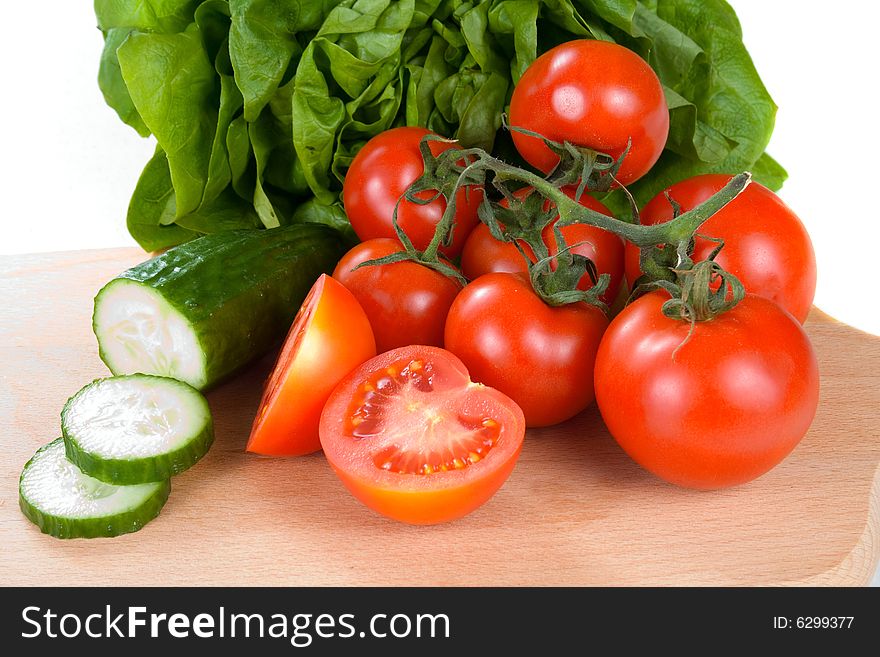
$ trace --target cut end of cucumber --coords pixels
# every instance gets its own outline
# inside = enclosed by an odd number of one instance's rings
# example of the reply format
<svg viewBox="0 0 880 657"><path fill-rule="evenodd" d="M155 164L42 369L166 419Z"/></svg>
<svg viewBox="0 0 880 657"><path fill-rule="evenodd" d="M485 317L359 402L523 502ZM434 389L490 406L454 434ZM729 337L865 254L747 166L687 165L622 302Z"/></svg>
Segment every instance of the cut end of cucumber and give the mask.
<svg viewBox="0 0 880 657"><path fill-rule="evenodd" d="M61 538L114 536L135 531L157 516L168 497L171 484L167 481L129 486L118 486L105 483L84 474L66 458L63 440L59 438L40 449L25 466L19 482L20 506L24 514L45 533Z"/></svg>
<svg viewBox="0 0 880 657"><path fill-rule="evenodd" d="M94 330L98 339L101 358L114 374L144 373L176 378L200 389L207 384L203 351L185 317L149 286L124 278L113 280L99 292L95 300Z"/></svg>
<svg viewBox="0 0 880 657"><path fill-rule="evenodd" d="M100 379L86 386L69 400L62 411L62 426L67 457L88 475L113 484L134 484L164 480L191 467L207 452L213 440L213 429L210 409L204 396L188 384L169 378L150 375L136 374Z"/></svg>

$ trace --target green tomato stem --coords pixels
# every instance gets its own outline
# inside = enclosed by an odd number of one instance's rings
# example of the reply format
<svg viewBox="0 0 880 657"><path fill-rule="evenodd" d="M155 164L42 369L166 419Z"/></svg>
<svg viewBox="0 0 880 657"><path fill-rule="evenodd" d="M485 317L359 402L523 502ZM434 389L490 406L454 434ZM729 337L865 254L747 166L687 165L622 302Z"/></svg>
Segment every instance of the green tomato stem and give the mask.
<svg viewBox="0 0 880 657"><path fill-rule="evenodd" d="M517 169L511 167L506 176L532 185L536 190L555 204L559 212L561 225L580 223L596 226L613 233L640 247L645 247L666 244L674 245L690 238L706 220L738 196L751 181L751 173L745 172L733 177L725 186L706 201L695 208L666 223L651 225L632 224L600 213L585 207L569 197L556 186L535 174Z"/></svg>

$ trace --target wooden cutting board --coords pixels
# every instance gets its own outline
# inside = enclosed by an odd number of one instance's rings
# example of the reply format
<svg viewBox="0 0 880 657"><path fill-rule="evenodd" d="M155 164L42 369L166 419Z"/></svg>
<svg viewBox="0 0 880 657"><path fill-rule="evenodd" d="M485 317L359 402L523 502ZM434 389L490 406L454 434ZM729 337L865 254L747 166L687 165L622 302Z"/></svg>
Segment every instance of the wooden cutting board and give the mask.
<svg viewBox="0 0 880 657"><path fill-rule="evenodd" d="M735 489L709 493L683 490L661 482L635 465L607 434L594 408L559 427L530 432L516 469L501 491L481 509L458 522L434 527L407 527L376 515L355 501L337 480L321 454L289 459L261 458L242 452L271 357L208 395L215 414L217 441L202 462L174 480L171 497L161 516L137 533L111 539L61 541L42 534L18 512L17 485L20 469L38 447L60 435L59 412L66 399L88 381L109 374L99 358L90 323L93 295L105 281L145 257L136 249L122 249L0 258L0 545L0 585L772 585L783 584L862 585L868 583L880 555L880 340L849 328L814 310L806 326L819 355L822 384L820 407L811 431L785 462L757 481Z"/></svg>

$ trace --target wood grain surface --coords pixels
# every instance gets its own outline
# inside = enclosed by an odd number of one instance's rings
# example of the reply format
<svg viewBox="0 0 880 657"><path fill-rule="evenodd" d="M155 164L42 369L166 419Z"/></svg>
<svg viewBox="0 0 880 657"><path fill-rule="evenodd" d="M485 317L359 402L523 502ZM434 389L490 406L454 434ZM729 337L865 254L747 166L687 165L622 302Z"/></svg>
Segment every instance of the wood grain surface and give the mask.
<svg viewBox="0 0 880 657"><path fill-rule="evenodd" d="M810 432L786 461L759 480L734 489L710 493L682 490L661 482L635 465L606 433L594 407L566 424L529 433L521 458L509 481L487 505L460 521L436 527L410 527L379 517L355 501L337 480L321 454L287 459L261 458L242 452L271 359L266 358L210 394L218 440L200 465L174 479L171 497L161 516L137 533L111 539L61 541L42 534L18 512L17 485L21 467L38 447L60 435L59 412L67 398L92 379L109 374L99 359L90 324L93 295L109 278L145 257L135 248L10 257L0 259L0 540L0 585L53 585L863 585L869 581L880 553L880 340L849 328L814 310L806 326L819 355L822 384L820 409Z"/></svg>

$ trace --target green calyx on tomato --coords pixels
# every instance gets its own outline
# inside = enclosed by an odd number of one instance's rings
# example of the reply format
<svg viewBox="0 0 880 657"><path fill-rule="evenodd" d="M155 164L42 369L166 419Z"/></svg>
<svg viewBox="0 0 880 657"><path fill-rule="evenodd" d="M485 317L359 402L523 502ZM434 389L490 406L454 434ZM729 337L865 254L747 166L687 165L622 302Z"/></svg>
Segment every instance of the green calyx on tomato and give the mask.
<svg viewBox="0 0 880 657"><path fill-rule="evenodd" d="M705 260L695 263L689 254L690 248L682 241L675 252L676 265L665 268L658 267L661 278L652 279L646 276L642 277L630 296L635 299L652 290L663 289L671 296L662 306L662 312L667 318L690 322L691 328L690 337L696 322L708 321L733 308L742 301L746 293L741 281L732 273L725 270L714 260L724 245L723 240L711 240L718 244ZM650 256L665 257L670 252L658 246L642 250L642 263Z"/></svg>
<svg viewBox="0 0 880 657"><path fill-rule="evenodd" d="M753 183L730 204L709 218L689 245L688 256L695 261L713 259L721 266L738 277L747 291L774 300L801 322L805 321L811 307L816 287L816 260L811 240L803 224L794 212L774 193L758 183ZM643 207L639 217L642 224L651 225L669 221L684 211L694 208L730 181L730 175L704 174L680 181L658 195ZM626 245L626 275L631 287L636 288L644 271L662 275L665 267L675 267L674 253L660 248L640 252L635 246ZM719 252L717 245L722 242L727 245Z"/></svg>
<svg viewBox="0 0 880 657"><path fill-rule="evenodd" d="M543 302L552 307L585 302L607 311L603 297L610 283L609 271L600 273L592 259L580 251L581 242L567 243L564 229L577 223L602 229L642 249L641 263L652 287L664 287L676 298L666 311L691 322L710 318L739 302L738 282L713 263L691 272L690 246L698 227L738 196L751 181L749 172L735 176L706 199L664 223L642 226L637 206L624 185L641 177L653 164L664 147L670 121L663 91L655 73L637 54L625 48L588 39L565 43L545 53L529 67L514 91L511 106L512 139L523 157L543 172L544 176L501 161L480 148L460 148L453 142L419 128L397 128L375 138L363 150L364 167L354 161L352 171L370 173L370 157L380 163L399 159L394 143L413 160L415 137L422 161L406 168L403 178L411 182L395 202L390 224L404 249L358 266L387 265L410 259L466 285L463 274L437 256L448 251L462 235L460 215L474 208L473 194L479 194L476 215L495 240L511 244L523 258L533 290ZM585 192L606 190L618 185L630 200L633 222L620 220L582 201ZM399 221L402 208L434 206L439 201L446 202L439 220L433 221L433 236L426 246L424 232L409 230ZM351 214L369 194L359 188L381 189L381 185L363 183L357 175L345 200ZM517 195L525 187L534 191Z"/></svg>
<svg viewBox="0 0 880 657"><path fill-rule="evenodd" d="M816 356L808 337L798 322L774 302L748 293L739 305L710 322L701 322L688 328L661 311L669 296L659 289L635 300L614 319L603 336L595 362L595 395L601 415L612 436L637 463L665 480L681 486L700 489L717 489L742 484L757 478L783 460L805 435L815 415L819 397L819 374Z"/></svg>
<svg viewBox="0 0 880 657"><path fill-rule="evenodd" d="M572 148L569 162L563 158L551 174L545 177L501 161L479 148L443 151L435 154L429 143L442 138L427 134L419 145L424 159L422 176L407 189L402 199L418 202L420 194L429 189L437 190L448 200L444 214L437 226L434 238L425 251L417 252L402 229L394 224L406 251L363 264L385 264L406 259L415 260L463 282L462 274L437 260L437 250L454 224L459 192L468 187L481 190L482 196L477 215L495 240L511 244L520 252L535 293L549 306L584 302L608 310L602 298L611 280L607 272L600 276L591 259L577 252L578 243L568 244L562 231L568 226L581 224L602 229L645 249L645 254L654 254L656 245L674 245L673 253L685 256L672 263L646 263L652 282L661 281L668 290L691 264L685 255L697 229L710 217L736 198L749 184L752 175L745 173L735 176L703 202L662 225L641 225L638 221L638 211L633 200L633 223L620 220L581 200L597 158L582 149ZM683 301L677 312L691 321L706 314L688 307L688 298L698 299L700 307L722 312L722 304L707 291L702 297L694 289L693 282L703 280L703 276L692 276L692 282L678 289L688 288L687 296L674 292ZM502 202L496 202L484 191L490 183ZM711 267L711 280L717 283L721 268ZM595 284L585 289L582 283L586 276ZM524 186L534 191L522 194ZM580 181L576 187L568 183Z"/></svg>
<svg viewBox="0 0 880 657"><path fill-rule="evenodd" d="M487 225L481 223L471 233L464 245L461 258L461 271L468 279L473 280L484 274L494 272L528 273L528 262L536 263L537 257L530 243L537 240L536 227L530 226L532 218L527 211L524 224L503 224L508 238L514 237L514 242L495 239ZM563 226L560 231L572 253L588 258L595 267L582 277L576 286L584 291L595 285L599 275L607 274L609 278L608 289L598 297L608 306L615 301L623 279L625 259L624 242L617 236L600 228L580 223ZM552 212L548 223L540 233L541 243L546 246L550 256L555 256L559 252L554 226L559 217L557 212ZM522 202L534 203L538 199L543 200L543 207L533 206L536 212L553 210L552 204L529 187L524 187L513 193L514 197ZM612 217L611 211L592 196L585 193L579 198L579 202L587 207ZM561 189L572 198L576 195L576 187L566 186ZM499 212L509 209L510 203L506 198L501 200ZM514 235L528 234L528 239L517 239ZM522 219L518 213L512 213L515 221ZM556 263L554 258L550 263L551 268L555 268ZM535 196L531 201L527 201L529 196Z"/></svg>
<svg viewBox="0 0 880 657"><path fill-rule="evenodd" d="M408 258L393 260L389 257L404 253L404 247L396 240L388 238L375 238L361 243L344 255L333 272L333 277L345 286L359 302L371 325L378 353L413 344L442 347L444 325L449 308L462 287L458 280ZM366 262L374 263L369 266L360 266Z"/></svg>
<svg viewBox="0 0 880 657"><path fill-rule="evenodd" d="M559 306L583 301L607 311L607 306L603 298L611 283L611 275L607 272L599 273L593 260L582 252L582 242L568 243L563 230L569 227L560 225L558 213L552 203L529 187L512 192L503 185L495 184L504 198L496 205L485 199L480 209L480 217L493 239L499 242L512 244L522 257L522 271L527 273L535 293L549 306ZM573 188L569 187L563 192L578 199L585 207L598 212L608 212L601 204L582 201ZM598 250L593 246L590 252L594 257ZM600 237L599 234L584 237Z"/></svg>
<svg viewBox="0 0 880 657"><path fill-rule="evenodd" d="M462 159L463 150L453 141L422 128L395 128L374 137L358 154L346 178L344 194L346 210L359 237L366 241L383 238L397 238L402 248L382 257L360 262L357 267L387 265L407 261L418 263L464 285L467 281L447 259L458 255L469 233L478 222L476 208L483 198L482 180L472 181L462 170L466 170L466 160ZM441 158L442 153L453 153L453 158Z"/></svg>
<svg viewBox="0 0 880 657"><path fill-rule="evenodd" d="M519 152L529 163L544 172L555 176L570 165L565 158L571 155L576 159L578 150L601 154L605 184L615 181L625 185L633 182L649 171L664 149L669 131L670 117L662 85L657 75L639 55L625 47L601 40L579 39L560 44L538 57L524 73L514 89L510 105L510 123L520 128L511 135ZM554 148L550 142L562 142L562 148Z"/></svg>

